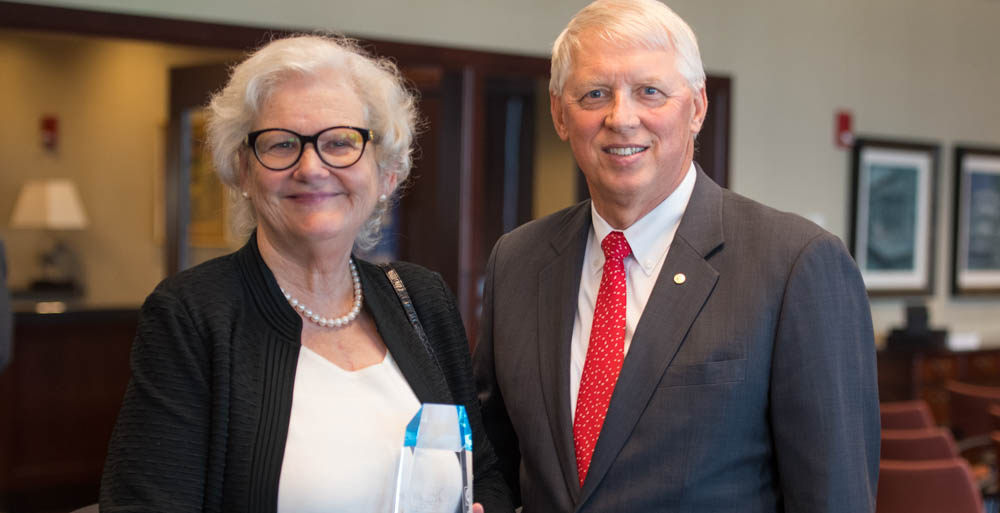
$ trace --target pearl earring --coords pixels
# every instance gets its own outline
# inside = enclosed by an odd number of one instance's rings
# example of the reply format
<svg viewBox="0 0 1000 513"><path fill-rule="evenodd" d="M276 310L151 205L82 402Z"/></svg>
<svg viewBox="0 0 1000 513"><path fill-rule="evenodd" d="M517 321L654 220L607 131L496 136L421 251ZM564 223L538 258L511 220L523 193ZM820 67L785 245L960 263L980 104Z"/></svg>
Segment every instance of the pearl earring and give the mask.
<svg viewBox="0 0 1000 513"><path fill-rule="evenodd" d="M385 202L387 201L387 197L385 194L381 194L378 199L381 202Z"/></svg>
<svg viewBox="0 0 1000 513"><path fill-rule="evenodd" d="M249 198L249 194L245 191L241 191L241 194L243 198L247 199Z"/></svg>

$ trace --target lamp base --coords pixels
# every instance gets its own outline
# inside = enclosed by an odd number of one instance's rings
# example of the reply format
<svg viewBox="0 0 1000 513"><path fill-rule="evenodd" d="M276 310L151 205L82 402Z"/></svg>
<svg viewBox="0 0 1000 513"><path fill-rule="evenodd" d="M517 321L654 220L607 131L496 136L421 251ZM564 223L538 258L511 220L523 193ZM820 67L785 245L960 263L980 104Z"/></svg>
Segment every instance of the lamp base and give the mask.
<svg viewBox="0 0 1000 513"><path fill-rule="evenodd" d="M28 292L35 294L42 294L74 297L83 295L83 286L77 282L70 280L55 280L41 279L35 280L29 283Z"/></svg>

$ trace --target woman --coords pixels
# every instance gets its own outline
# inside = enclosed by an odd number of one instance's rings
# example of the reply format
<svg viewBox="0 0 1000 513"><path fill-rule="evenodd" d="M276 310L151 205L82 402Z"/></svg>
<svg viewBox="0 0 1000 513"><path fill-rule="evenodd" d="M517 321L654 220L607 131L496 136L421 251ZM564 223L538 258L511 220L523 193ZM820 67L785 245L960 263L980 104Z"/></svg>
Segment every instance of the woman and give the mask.
<svg viewBox="0 0 1000 513"><path fill-rule="evenodd" d="M352 248L371 247L392 194L409 174L416 113L414 101L391 62L367 58L350 39L302 36L271 42L233 69L229 84L210 101L209 140L220 179L237 194L236 220L253 231L241 250L168 278L146 299L132 356L132 376L109 449L101 491L102 511L231 511L236 512L391 511L395 474L406 424L423 402L465 404L474 434L475 499L489 512L513 510L483 429L471 377L469 352L454 300L438 275L412 264L396 264L428 338L430 350L421 343L384 271L352 256Z"/></svg>

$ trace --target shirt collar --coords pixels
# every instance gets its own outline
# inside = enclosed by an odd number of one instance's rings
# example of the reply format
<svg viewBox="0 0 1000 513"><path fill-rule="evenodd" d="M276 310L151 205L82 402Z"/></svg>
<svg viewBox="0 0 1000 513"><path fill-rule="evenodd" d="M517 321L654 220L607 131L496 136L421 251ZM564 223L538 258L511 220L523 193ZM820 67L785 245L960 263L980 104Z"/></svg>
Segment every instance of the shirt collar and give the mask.
<svg viewBox="0 0 1000 513"><path fill-rule="evenodd" d="M632 251L632 256L647 275L651 275L667 251L692 194L697 174L693 161L683 180L673 192L651 211L623 231ZM592 274L600 271L604 264L604 255L599 243L614 229L598 213L591 202L592 228L588 242L588 251L591 256L588 260Z"/></svg>

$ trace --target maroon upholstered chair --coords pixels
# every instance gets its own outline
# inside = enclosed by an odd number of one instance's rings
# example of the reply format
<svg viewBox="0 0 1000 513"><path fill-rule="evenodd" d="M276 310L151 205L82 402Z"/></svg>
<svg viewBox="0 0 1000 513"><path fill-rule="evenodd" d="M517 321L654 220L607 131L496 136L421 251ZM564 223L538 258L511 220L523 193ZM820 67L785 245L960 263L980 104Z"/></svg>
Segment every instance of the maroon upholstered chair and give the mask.
<svg viewBox="0 0 1000 513"><path fill-rule="evenodd" d="M974 437L987 437L994 429L994 421L989 412L991 405L1000 404L1000 387L973 385L954 381L950 381L945 385L949 393L950 425L957 440L961 440Z"/></svg>
<svg viewBox="0 0 1000 513"><path fill-rule="evenodd" d="M983 507L982 498L968 463L960 458L914 461L881 460L876 505L876 513L982 513Z"/></svg>
<svg viewBox="0 0 1000 513"><path fill-rule="evenodd" d="M881 433L881 459L892 460L923 460L956 458L960 455L951 433L947 428L939 427L919 429L884 429Z"/></svg>
<svg viewBox="0 0 1000 513"><path fill-rule="evenodd" d="M936 427L929 405L923 400L880 402L881 425L882 429L918 429Z"/></svg>
<svg viewBox="0 0 1000 513"><path fill-rule="evenodd" d="M993 420L993 430L1000 430L1000 404L993 404L989 407L988 411L990 415Z"/></svg>

